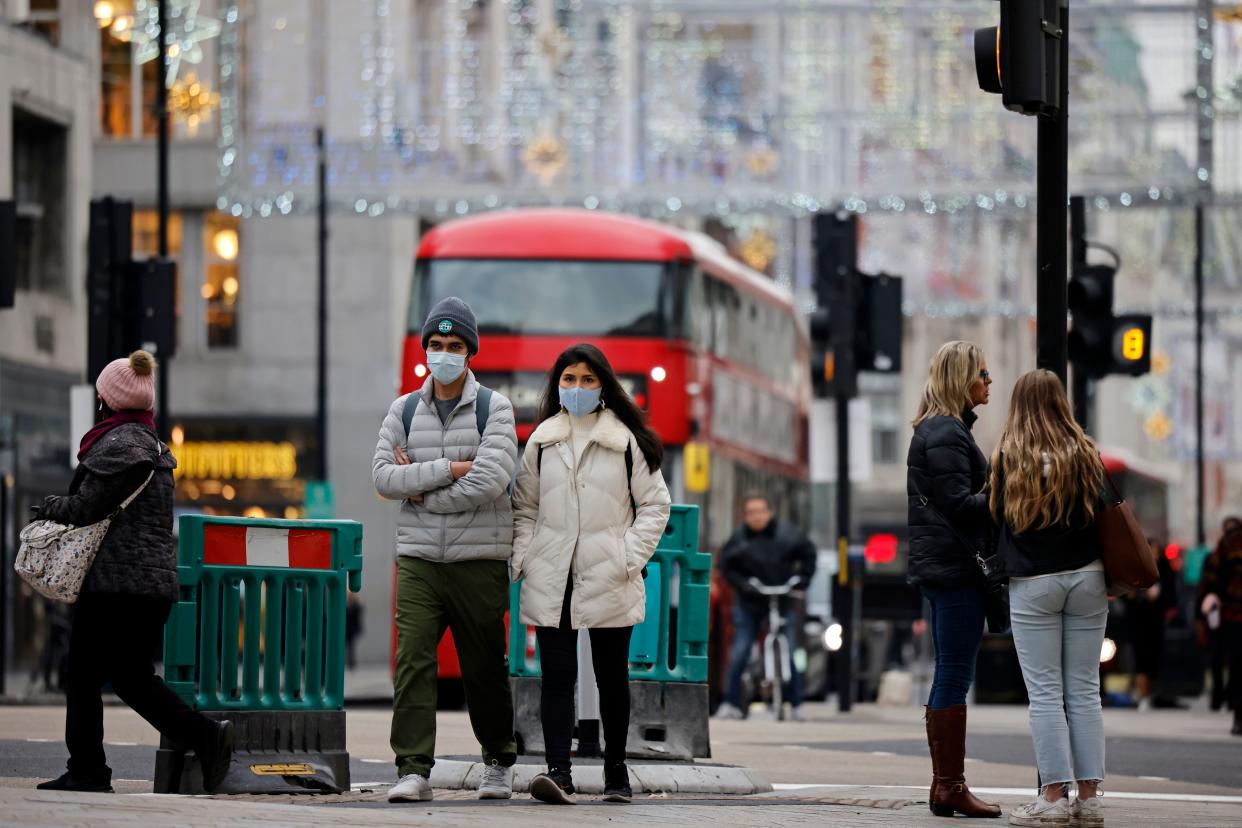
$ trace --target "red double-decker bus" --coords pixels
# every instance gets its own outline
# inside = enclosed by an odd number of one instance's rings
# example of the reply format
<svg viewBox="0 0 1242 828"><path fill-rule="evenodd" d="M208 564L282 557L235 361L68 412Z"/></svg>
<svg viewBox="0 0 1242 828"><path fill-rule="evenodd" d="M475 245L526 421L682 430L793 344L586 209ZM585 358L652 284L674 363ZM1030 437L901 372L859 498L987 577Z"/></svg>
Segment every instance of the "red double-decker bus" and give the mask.
<svg viewBox="0 0 1242 828"><path fill-rule="evenodd" d="M586 340L600 347L666 446L664 472L675 502L700 505L703 543L712 548L724 540L736 519L736 499L743 490L762 489L787 514L798 519L808 509L807 412L810 398L807 335L790 293L729 256L720 244L701 234L631 217L585 210L529 209L493 213L446 223L425 233L416 255L402 368L402 394L422 386L427 372L419 333L430 306L448 295L460 296L475 310L481 347L471 366L480 382L507 396L514 404L520 442L532 433L547 373L562 349ZM461 675L448 635L439 652L441 679ZM687 473L685 448L690 443L696 468ZM708 459L707 487L700 466L705 451Z"/></svg>

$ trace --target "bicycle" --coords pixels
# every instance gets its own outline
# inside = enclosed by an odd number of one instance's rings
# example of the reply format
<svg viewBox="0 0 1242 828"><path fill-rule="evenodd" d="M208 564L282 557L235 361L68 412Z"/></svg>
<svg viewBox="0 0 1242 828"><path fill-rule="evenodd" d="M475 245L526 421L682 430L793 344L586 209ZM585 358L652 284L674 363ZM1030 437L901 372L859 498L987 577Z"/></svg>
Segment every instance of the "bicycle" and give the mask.
<svg viewBox="0 0 1242 828"><path fill-rule="evenodd" d="M782 585L767 585L752 576L747 582L755 592L768 598L769 606L768 632L763 641L763 652L764 682L769 688L772 713L777 720L784 720L783 701L784 686L793 678L793 660L794 644L791 638L791 632L786 629L785 619L780 607L781 599L791 595L800 579L796 575Z"/></svg>

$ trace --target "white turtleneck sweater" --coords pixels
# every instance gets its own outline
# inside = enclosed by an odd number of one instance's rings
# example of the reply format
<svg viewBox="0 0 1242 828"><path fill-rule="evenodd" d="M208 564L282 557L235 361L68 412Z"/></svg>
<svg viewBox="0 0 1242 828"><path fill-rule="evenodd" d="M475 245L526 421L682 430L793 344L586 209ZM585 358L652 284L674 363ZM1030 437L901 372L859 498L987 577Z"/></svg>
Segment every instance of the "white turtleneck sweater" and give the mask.
<svg viewBox="0 0 1242 828"><path fill-rule="evenodd" d="M578 417L568 414L571 426L571 439L575 462L575 470L580 461L584 450L599 419L599 414L597 410L583 417Z"/></svg>

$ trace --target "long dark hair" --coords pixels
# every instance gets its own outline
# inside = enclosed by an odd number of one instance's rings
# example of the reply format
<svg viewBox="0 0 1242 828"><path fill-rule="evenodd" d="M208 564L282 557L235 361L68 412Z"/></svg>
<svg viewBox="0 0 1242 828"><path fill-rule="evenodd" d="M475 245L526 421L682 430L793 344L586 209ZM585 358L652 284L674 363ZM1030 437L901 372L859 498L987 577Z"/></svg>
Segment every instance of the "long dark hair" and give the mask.
<svg viewBox="0 0 1242 828"><path fill-rule="evenodd" d="M555 417L560 411L559 384L561 375L567 367L581 363L588 364L600 382L602 391L601 399L604 406L612 411L633 434L650 469L654 471L660 468L664 453L662 443L654 432L646 424L644 414L621 385L604 353L597 347L588 343L579 343L568 348L560 354L548 375L547 382L540 404L539 422Z"/></svg>

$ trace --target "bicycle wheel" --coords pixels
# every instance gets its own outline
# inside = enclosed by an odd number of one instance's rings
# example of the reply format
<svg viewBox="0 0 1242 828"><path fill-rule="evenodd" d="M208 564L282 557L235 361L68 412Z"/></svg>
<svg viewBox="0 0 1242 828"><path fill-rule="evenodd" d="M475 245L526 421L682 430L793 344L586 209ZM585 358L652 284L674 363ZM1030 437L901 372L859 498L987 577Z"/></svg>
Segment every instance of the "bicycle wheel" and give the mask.
<svg viewBox="0 0 1242 828"><path fill-rule="evenodd" d="M770 636L771 658L767 678L771 686L771 700L773 717L778 721L783 720L783 700L784 686L782 664L787 655L787 643L783 635Z"/></svg>

